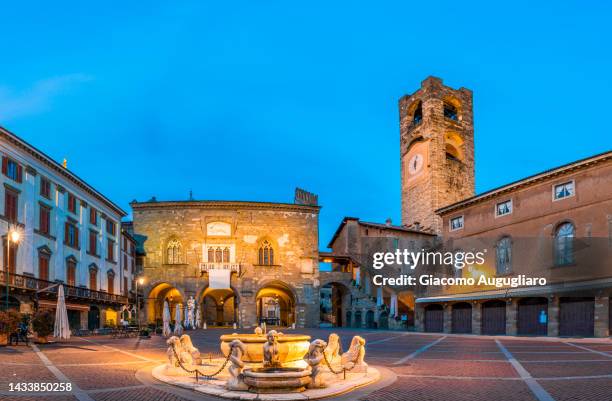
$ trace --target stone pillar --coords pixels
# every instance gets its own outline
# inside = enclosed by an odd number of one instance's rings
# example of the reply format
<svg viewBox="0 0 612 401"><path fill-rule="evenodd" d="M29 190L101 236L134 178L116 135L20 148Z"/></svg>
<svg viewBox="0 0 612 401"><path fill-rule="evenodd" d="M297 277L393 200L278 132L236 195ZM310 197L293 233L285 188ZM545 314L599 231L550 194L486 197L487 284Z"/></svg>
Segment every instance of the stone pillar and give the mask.
<svg viewBox="0 0 612 401"><path fill-rule="evenodd" d="M418 332L423 332L424 330L424 308L422 304L416 303L415 305L414 318L415 330Z"/></svg>
<svg viewBox="0 0 612 401"><path fill-rule="evenodd" d="M481 305L478 301L474 301L472 305L472 333L478 335L482 334L481 333Z"/></svg>
<svg viewBox="0 0 612 401"><path fill-rule="evenodd" d="M507 335L516 336L517 334L517 328L518 306L518 301L515 297L515 299L510 299L506 301L506 331Z"/></svg>
<svg viewBox="0 0 612 401"><path fill-rule="evenodd" d="M548 336L559 336L559 296L554 295L549 297L548 318Z"/></svg>
<svg viewBox="0 0 612 401"><path fill-rule="evenodd" d="M452 329L452 305L447 303L443 305L443 329L444 333L451 333Z"/></svg>
<svg viewBox="0 0 612 401"><path fill-rule="evenodd" d="M611 334L609 329L610 325L609 320L610 314L609 310L610 306L610 296L595 296L594 325L594 337L607 337Z"/></svg>

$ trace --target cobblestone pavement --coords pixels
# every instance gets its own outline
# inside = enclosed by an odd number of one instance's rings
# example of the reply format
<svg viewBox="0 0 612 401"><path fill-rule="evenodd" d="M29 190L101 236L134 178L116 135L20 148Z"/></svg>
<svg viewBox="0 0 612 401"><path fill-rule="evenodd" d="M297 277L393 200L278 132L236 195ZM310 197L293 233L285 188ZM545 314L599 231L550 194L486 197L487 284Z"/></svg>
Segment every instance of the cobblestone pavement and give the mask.
<svg viewBox="0 0 612 401"><path fill-rule="evenodd" d="M478 400L600 401L612 399L612 341L597 339L570 339L464 336L399 332L338 329L345 351L353 335L358 334L367 339L367 361L372 365L380 366L386 373L385 383L340 397L344 400L385 401L423 400L431 401ZM106 335L71 339L67 342L34 346L0 347L0 400L46 400L53 401L76 400L84 401L99 400L157 400L170 401L193 400L215 400L193 392L156 382L150 375L151 368L164 362L166 349L164 338L158 336L148 339L112 339ZM190 332L194 343L204 355L219 356L218 337L233 330L210 329ZM61 393L10 392L10 383L35 383L71 382L73 391ZM317 329L299 330L317 338L327 338L331 330ZM387 380L394 374L398 377L395 381Z"/></svg>

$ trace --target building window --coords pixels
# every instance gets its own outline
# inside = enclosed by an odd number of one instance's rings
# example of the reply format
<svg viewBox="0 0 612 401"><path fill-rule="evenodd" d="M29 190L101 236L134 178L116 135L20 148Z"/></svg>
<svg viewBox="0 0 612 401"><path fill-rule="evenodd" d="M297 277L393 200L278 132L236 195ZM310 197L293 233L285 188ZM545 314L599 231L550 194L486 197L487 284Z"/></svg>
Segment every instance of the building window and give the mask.
<svg viewBox="0 0 612 401"><path fill-rule="evenodd" d="M462 229L464 226L464 217L462 216L457 216L459 217L452 218L450 221L450 231L454 231Z"/></svg>
<svg viewBox="0 0 612 401"><path fill-rule="evenodd" d="M10 248L11 249L7 250L7 239L8 238L4 237L3 242L3 266L5 270L8 264L8 269L9 273L16 274L16 267L17 259L18 245L14 242L10 241ZM9 258L6 258L8 254Z"/></svg>
<svg viewBox="0 0 612 401"><path fill-rule="evenodd" d="M508 201L501 202L496 204L495 213L495 215L498 217L513 213L512 212L512 200L506 200Z"/></svg>
<svg viewBox="0 0 612 401"><path fill-rule="evenodd" d="M106 230L108 234L115 236L115 223L112 221L107 219L106 222Z"/></svg>
<svg viewBox="0 0 612 401"><path fill-rule="evenodd" d="M51 197L51 184L49 180L43 177L41 177L40 186L40 195L46 199L50 199Z"/></svg>
<svg viewBox="0 0 612 401"><path fill-rule="evenodd" d="M412 124L415 125L417 125L421 123L423 118L422 107L422 102L419 101L419 102L416 108L415 109L412 120Z"/></svg>
<svg viewBox="0 0 612 401"><path fill-rule="evenodd" d="M169 241L167 246L166 253L166 264L182 264L182 245L180 241L175 239L170 241Z"/></svg>
<svg viewBox="0 0 612 401"><path fill-rule="evenodd" d="M128 269L128 262L127 255L124 254L123 257L123 269L126 270Z"/></svg>
<svg viewBox="0 0 612 401"><path fill-rule="evenodd" d="M12 223L16 223L18 216L18 193L10 189L6 188L5 191L5 216L8 221Z"/></svg>
<svg viewBox="0 0 612 401"><path fill-rule="evenodd" d="M43 234L49 235L50 233L50 219L51 211L49 207L42 205L40 205L39 218L39 232Z"/></svg>
<svg viewBox="0 0 612 401"><path fill-rule="evenodd" d="M23 182L22 181L22 166L15 161L7 157L2 157L2 173L9 178L19 183Z"/></svg>
<svg viewBox="0 0 612 401"><path fill-rule="evenodd" d="M67 270L67 275L66 273L67 280L67 284L73 286L77 285L76 284L76 261L72 259L69 259L66 266Z"/></svg>
<svg viewBox="0 0 612 401"><path fill-rule="evenodd" d="M97 247L98 241L98 234L95 230L90 230L89 235L89 253L92 255L98 256L98 251Z"/></svg>
<svg viewBox="0 0 612 401"><path fill-rule="evenodd" d="M574 183L574 181L571 181L557 185L554 186L554 190L553 197L554 200L558 200L574 196L575 192Z"/></svg>
<svg viewBox="0 0 612 401"><path fill-rule="evenodd" d="M89 286L90 290L98 291L97 290L97 281L98 271L97 267L92 265L89 270Z"/></svg>
<svg viewBox="0 0 612 401"><path fill-rule="evenodd" d="M115 275L114 271L110 270L107 275L108 282L107 287L108 293L113 294L114 292L114 281Z"/></svg>
<svg viewBox="0 0 612 401"><path fill-rule="evenodd" d="M79 231L75 223L69 221L65 222L65 236L64 240L65 244L73 248L78 249L79 247Z"/></svg>
<svg viewBox="0 0 612 401"><path fill-rule="evenodd" d="M126 296L128 296L128 281L127 277L124 276L123 280L124 294Z"/></svg>
<svg viewBox="0 0 612 401"><path fill-rule="evenodd" d="M49 264L50 256L47 252L39 251L38 258L38 264L39 270L38 279L48 281L49 279Z"/></svg>
<svg viewBox="0 0 612 401"><path fill-rule="evenodd" d="M502 275L507 274L511 272L512 248L512 242L510 237L504 237L499 240L496 246L496 270L498 275Z"/></svg>
<svg viewBox="0 0 612 401"><path fill-rule="evenodd" d="M261 245L259 249L258 260L258 265L274 265L274 253L273 248L269 241L265 240Z"/></svg>
<svg viewBox="0 0 612 401"><path fill-rule="evenodd" d="M71 212L76 214L76 197L73 195L69 193L68 196L68 210Z"/></svg>
<svg viewBox="0 0 612 401"><path fill-rule="evenodd" d="M230 248L226 246L212 246L208 248L208 262L213 263L230 263Z"/></svg>
<svg viewBox="0 0 612 401"><path fill-rule="evenodd" d="M454 105L445 102L444 105L444 117L450 119L454 121L458 121L458 114L457 109Z"/></svg>
<svg viewBox="0 0 612 401"><path fill-rule="evenodd" d="M568 265L574 263L574 259L573 244L575 232L574 224L568 223L562 223L557 229L555 233L554 244L554 248L555 264L558 266Z"/></svg>
<svg viewBox="0 0 612 401"><path fill-rule="evenodd" d="M98 215L97 210L92 207L90 207L89 220L90 224L96 226L98 225Z"/></svg>
<svg viewBox="0 0 612 401"><path fill-rule="evenodd" d="M107 239L107 260L113 262L115 261L114 256L114 252L115 242L111 239Z"/></svg>

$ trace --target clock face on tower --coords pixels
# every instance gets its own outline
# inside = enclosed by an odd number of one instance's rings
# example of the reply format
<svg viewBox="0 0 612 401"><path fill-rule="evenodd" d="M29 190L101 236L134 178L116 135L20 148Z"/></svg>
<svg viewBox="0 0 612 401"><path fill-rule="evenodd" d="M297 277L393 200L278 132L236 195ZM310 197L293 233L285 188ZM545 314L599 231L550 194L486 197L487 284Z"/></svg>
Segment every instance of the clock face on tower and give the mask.
<svg viewBox="0 0 612 401"><path fill-rule="evenodd" d="M423 157L420 153L416 153L409 159L408 170L409 174L411 175L415 175L420 172L423 166L423 162L424 158Z"/></svg>

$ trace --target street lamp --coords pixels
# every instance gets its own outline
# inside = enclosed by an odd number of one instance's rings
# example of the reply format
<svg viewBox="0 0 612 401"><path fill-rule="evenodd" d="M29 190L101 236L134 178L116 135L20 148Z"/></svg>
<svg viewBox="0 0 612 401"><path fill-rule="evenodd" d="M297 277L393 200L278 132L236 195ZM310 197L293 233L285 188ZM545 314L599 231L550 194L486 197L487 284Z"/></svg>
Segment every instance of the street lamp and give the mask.
<svg viewBox="0 0 612 401"><path fill-rule="evenodd" d="M139 301L138 288L138 284L140 284L142 286L144 283L144 279L145 278L141 277L137 279L135 285L137 306L136 313L136 317L139 330L140 330L139 307Z"/></svg>
<svg viewBox="0 0 612 401"><path fill-rule="evenodd" d="M10 263L10 244L12 240L16 245L19 241L21 236L19 231L13 228L9 230L7 237L7 262L5 267L6 281L6 291L5 310L8 311L9 307L9 285ZM15 268L15 266L12 267Z"/></svg>

